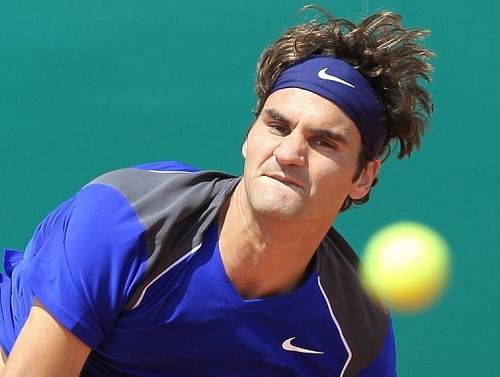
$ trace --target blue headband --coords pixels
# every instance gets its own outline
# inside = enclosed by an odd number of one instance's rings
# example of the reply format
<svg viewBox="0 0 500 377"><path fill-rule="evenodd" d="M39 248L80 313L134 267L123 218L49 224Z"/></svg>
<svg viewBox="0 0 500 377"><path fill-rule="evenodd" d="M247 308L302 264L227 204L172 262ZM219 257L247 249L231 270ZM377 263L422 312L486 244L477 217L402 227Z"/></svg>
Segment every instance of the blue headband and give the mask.
<svg viewBox="0 0 500 377"><path fill-rule="evenodd" d="M278 77L271 88L271 93L283 88L298 88L307 90L317 94L329 100L335 104L355 123L359 130L363 141L371 156L378 156L386 135L386 130L382 118L382 109L377 97L367 80L350 65L342 60L329 56L316 55L298 62L285 69Z"/></svg>

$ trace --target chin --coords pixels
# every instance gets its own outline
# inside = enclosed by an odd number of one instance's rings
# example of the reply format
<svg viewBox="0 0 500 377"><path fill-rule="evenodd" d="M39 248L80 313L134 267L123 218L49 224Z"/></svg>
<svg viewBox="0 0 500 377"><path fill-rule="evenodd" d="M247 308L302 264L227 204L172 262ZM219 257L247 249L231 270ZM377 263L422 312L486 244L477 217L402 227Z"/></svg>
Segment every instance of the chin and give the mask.
<svg viewBox="0 0 500 377"><path fill-rule="evenodd" d="M261 191L256 194L250 201L253 210L258 213L264 215L279 218L293 218L300 217L304 212L304 202L298 198L296 194L285 193L264 193Z"/></svg>

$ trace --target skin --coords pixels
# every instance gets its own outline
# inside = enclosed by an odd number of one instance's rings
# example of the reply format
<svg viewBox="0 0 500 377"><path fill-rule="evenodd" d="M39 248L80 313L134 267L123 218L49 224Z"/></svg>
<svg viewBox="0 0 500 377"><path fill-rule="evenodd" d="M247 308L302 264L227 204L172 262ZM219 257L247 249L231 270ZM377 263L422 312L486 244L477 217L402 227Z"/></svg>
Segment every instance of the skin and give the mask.
<svg viewBox="0 0 500 377"><path fill-rule="evenodd" d="M357 169L358 156L361 150L361 137L354 123L334 104L312 93L299 89L284 89L274 93L267 99L263 111L251 129L242 149L245 160L244 175L225 207L220 219L220 250L225 269L235 288L243 298L266 297L289 292L298 286L304 278L315 251L334 220L346 197L361 198L368 192L380 166L380 161L370 161L357 179L353 179ZM78 377L91 349L54 319L39 301L35 301L28 318L9 356L1 377Z"/></svg>
<svg viewBox="0 0 500 377"><path fill-rule="evenodd" d="M304 279L309 264L317 248L336 217L346 197L357 199L367 194L380 166L380 160L370 161L355 181L358 159L362 146L360 133L354 123L333 103L313 93L297 88L278 90L269 96L261 113L249 132L242 149L245 160L244 175L230 200L227 211L221 222L220 241L221 256L227 273L238 292L244 297L250 298L271 296L291 291Z"/></svg>
<svg viewBox="0 0 500 377"><path fill-rule="evenodd" d="M90 352L90 348L54 319L41 303L35 300L27 320L19 335L6 363L1 377L74 377L78 376Z"/></svg>
<svg viewBox="0 0 500 377"><path fill-rule="evenodd" d="M4 364L4 360L6 360L6 356L3 350L0 346L0 376L3 370L5 365Z"/></svg>

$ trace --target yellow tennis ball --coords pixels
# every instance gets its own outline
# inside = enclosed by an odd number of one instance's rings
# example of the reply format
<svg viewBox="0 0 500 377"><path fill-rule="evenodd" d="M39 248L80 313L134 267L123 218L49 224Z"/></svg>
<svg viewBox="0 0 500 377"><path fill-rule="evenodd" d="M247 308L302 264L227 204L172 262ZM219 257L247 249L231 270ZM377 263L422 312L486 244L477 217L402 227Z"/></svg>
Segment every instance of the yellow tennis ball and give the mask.
<svg viewBox="0 0 500 377"><path fill-rule="evenodd" d="M372 236L367 244L363 258L363 263L361 269L361 280L369 292L381 299L392 309L399 311L417 311L425 309L437 299L443 291L448 280L450 267L449 249L445 240L434 230L421 224L410 222L399 222L383 228Z"/></svg>

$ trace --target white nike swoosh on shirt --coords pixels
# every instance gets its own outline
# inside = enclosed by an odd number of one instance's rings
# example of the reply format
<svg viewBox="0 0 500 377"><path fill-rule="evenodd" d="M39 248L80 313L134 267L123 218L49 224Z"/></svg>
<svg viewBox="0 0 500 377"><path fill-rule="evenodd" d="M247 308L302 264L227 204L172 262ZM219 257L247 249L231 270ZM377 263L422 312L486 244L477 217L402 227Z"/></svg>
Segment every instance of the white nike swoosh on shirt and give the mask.
<svg viewBox="0 0 500 377"><path fill-rule="evenodd" d="M296 337L292 337L290 338L285 340L282 344L282 348L287 351L291 351L296 352L310 354L324 354L324 352L322 352L314 350L304 348L293 345L292 342Z"/></svg>
<svg viewBox="0 0 500 377"><path fill-rule="evenodd" d="M326 72L328 68L324 68L319 71L318 72L318 77L321 79L333 81L344 85L353 88L355 88L356 87L352 84L336 76L329 74Z"/></svg>

